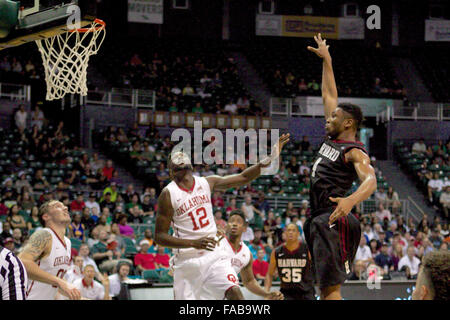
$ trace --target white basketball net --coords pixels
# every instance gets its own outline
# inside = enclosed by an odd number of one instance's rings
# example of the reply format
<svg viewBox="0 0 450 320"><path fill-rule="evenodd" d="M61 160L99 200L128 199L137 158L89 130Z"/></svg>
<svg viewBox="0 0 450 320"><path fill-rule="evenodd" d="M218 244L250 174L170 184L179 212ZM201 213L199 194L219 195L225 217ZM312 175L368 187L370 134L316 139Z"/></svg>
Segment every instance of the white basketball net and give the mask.
<svg viewBox="0 0 450 320"><path fill-rule="evenodd" d="M45 71L45 77L47 88L46 100L62 99L66 93L87 95L87 69L90 56L96 54L101 46L106 34L105 25L103 21L96 19L88 28L79 29L60 34L56 36L36 41L38 47L42 57Z"/></svg>

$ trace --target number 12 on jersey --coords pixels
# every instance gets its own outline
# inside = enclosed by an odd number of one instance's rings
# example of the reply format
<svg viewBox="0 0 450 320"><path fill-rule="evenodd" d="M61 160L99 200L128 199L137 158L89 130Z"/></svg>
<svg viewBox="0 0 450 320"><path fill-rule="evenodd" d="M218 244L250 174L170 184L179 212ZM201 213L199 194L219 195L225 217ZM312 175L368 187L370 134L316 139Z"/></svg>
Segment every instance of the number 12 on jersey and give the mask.
<svg viewBox="0 0 450 320"><path fill-rule="evenodd" d="M195 231L205 227L210 223L208 219L207 218L207 213L205 209L206 208L201 207L195 211L195 217L193 211L189 212L188 214L190 217L193 223L193 230ZM197 224L197 220L198 218L198 222Z"/></svg>

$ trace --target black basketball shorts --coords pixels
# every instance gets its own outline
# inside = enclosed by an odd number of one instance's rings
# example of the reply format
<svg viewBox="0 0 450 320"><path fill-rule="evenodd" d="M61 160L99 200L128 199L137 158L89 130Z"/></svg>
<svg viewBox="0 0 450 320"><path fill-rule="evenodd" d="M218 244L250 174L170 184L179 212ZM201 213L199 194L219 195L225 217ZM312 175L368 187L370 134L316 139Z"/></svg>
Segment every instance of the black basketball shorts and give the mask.
<svg viewBox="0 0 450 320"><path fill-rule="evenodd" d="M360 241L361 233L360 223L356 217L351 213L347 216L336 220L333 227L329 227L329 218L334 209L330 208L322 213L309 218L305 221L304 228L305 239L312 257L314 276L319 288L323 288L333 286L344 283L348 275L351 271L351 267Z"/></svg>
<svg viewBox="0 0 450 320"><path fill-rule="evenodd" d="M284 300L316 300L315 295L315 291L313 287L313 289L308 291L304 291L299 289L289 289L281 288L280 291L284 296Z"/></svg>

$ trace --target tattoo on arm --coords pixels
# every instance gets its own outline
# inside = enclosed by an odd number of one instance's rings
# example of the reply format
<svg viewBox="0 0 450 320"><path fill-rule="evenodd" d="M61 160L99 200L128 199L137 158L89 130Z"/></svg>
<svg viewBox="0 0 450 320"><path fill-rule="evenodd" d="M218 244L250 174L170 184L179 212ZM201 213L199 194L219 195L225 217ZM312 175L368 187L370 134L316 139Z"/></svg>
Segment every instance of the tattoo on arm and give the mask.
<svg viewBox="0 0 450 320"><path fill-rule="evenodd" d="M50 233L44 230L38 230L30 237L29 241L25 247L23 251L33 256L33 260L36 261L42 256L48 243L51 242L52 238Z"/></svg>

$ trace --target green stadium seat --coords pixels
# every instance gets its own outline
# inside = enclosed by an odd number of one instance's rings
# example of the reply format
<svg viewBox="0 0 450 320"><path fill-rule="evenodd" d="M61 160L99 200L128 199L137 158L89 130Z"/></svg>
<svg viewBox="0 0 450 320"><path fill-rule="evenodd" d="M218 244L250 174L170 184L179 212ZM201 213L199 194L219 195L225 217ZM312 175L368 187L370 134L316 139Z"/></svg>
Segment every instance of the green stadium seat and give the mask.
<svg viewBox="0 0 450 320"><path fill-rule="evenodd" d="M159 281L160 278L160 274L155 270L144 270L142 274L142 278L148 280Z"/></svg>

